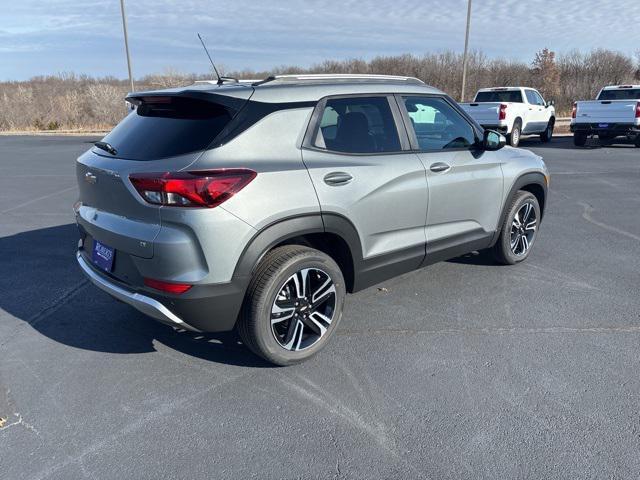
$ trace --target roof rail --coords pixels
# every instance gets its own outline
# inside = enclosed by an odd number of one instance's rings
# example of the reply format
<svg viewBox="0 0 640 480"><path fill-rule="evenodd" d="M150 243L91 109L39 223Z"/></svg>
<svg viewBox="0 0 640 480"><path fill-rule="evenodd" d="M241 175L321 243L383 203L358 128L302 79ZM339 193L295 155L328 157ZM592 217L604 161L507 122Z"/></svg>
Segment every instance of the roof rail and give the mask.
<svg viewBox="0 0 640 480"><path fill-rule="evenodd" d="M424 84L424 82L414 77L387 75L363 74L290 74L288 75L278 75L270 76L263 80L257 82L253 84L255 86L270 83L303 83L308 82L313 83L348 82L402 82L412 84Z"/></svg>

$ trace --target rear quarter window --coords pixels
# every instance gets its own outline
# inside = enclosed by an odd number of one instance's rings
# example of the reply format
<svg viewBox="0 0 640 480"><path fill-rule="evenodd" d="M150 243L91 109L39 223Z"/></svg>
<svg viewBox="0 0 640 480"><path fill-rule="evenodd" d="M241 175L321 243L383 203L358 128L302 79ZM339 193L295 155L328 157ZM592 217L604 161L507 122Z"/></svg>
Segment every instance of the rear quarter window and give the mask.
<svg viewBox="0 0 640 480"><path fill-rule="evenodd" d="M148 97L113 129L103 140L115 148L117 152L116 157L134 160L152 160L190 153L206 149L227 124L231 121L232 115L228 109L218 104L202 100L183 97Z"/></svg>

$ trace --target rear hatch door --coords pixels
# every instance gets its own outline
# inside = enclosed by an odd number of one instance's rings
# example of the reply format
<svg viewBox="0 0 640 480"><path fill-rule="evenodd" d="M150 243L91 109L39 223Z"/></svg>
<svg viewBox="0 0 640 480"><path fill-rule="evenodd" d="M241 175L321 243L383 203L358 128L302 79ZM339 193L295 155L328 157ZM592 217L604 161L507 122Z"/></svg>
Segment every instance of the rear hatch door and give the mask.
<svg viewBox="0 0 640 480"><path fill-rule="evenodd" d="M137 106L100 142L108 147L94 147L79 158L76 165L79 196L76 212L79 224L92 238L100 241L117 250L145 258L153 257L153 241L161 229L160 206L149 204L142 199L129 180L129 175L135 173L180 171L192 164L223 130L251 96L253 89L249 87L238 87L229 95L215 94L198 90L192 91L144 93L127 97Z"/></svg>

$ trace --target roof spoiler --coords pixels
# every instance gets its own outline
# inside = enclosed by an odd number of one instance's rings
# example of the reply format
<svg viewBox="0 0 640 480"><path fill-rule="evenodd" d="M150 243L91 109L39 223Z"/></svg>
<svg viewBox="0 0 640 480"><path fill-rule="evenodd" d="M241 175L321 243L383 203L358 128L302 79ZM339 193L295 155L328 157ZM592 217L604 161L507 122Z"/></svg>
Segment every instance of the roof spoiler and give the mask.
<svg viewBox="0 0 640 480"><path fill-rule="evenodd" d="M186 98L190 98L219 104L236 112L243 106L253 93L252 89L247 89L248 96L236 96L216 93L216 92L186 89L179 91L159 91L139 92L129 93L124 99L132 105L138 106L146 102L153 102L154 97L158 99L171 97Z"/></svg>

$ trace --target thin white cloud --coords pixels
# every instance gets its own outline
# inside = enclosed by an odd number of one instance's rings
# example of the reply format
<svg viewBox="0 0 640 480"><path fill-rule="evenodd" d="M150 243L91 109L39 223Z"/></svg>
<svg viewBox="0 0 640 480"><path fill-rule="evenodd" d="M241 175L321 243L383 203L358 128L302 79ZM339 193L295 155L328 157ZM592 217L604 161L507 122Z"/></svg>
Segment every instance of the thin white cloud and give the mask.
<svg viewBox="0 0 640 480"><path fill-rule="evenodd" d="M184 71L207 70L195 33L202 32L219 62L231 69L253 68L263 69L282 64L309 64L328 59L411 53L462 49L467 0L300 0L257 2L253 0L235 0L228 2L204 0L125 0L130 30L130 40L135 72L139 76L169 65ZM16 78L62 70L123 76L122 37L119 2L110 0L22 0L3 6L0 34L0 78ZM563 1L539 0L474 0L470 45L492 57L499 56L530 61L536 50L547 47L557 51L603 47L631 53L637 49L632 40L633 28L623 29L624 19L640 18L640 2L607 0ZM22 54L20 62L10 61L18 52Z"/></svg>

